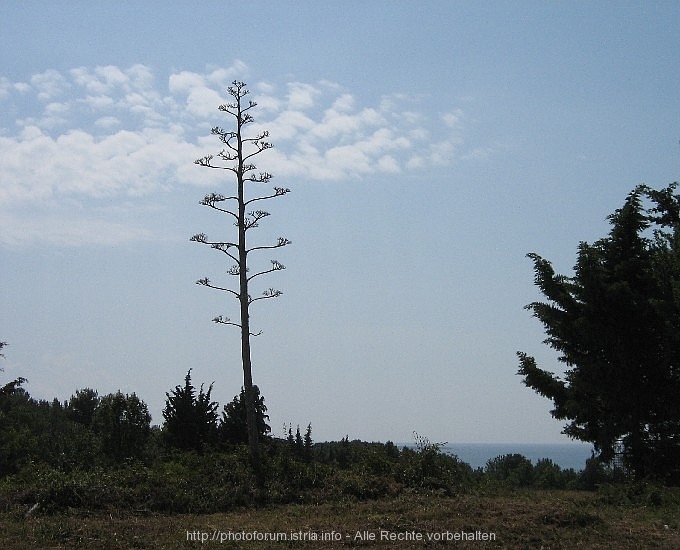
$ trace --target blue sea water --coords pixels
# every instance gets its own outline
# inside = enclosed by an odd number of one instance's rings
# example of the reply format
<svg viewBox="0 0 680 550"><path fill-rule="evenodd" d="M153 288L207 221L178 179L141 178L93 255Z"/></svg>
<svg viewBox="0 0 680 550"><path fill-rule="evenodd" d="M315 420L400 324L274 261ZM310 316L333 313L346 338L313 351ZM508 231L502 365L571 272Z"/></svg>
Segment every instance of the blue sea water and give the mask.
<svg viewBox="0 0 680 550"><path fill-rule="evenodd" d="M587 459L591 457L592 445L581 443L549 444L528 444L522 443L514 444L510 443L504 444L480 443L449 443L442 447L443 452L456 455L459 459L476 469L485 467L488 460L507 454L521 454L530 460L535 465L538 460L548 458L563 469L573 469L577 471L583 470Z"/></svg>

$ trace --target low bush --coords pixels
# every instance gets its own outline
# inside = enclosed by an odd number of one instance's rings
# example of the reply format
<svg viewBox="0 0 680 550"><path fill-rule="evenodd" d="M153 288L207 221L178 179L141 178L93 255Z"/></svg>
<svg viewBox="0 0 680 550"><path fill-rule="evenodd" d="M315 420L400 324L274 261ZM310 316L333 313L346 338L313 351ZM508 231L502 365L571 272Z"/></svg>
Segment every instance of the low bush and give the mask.
<svg viewBox="0 0 680 550"><path fill-rule="evenodd" d="M247 445L235 445L218 449L200 451L163 450L147 461L127 460L115 465L96 465L84 468L63 468L50 464L31 462L15 473L0 480L0 506L6 510L26 511L37 504L35 512L48 513L65 509L100 510L114 509L118 511L204 514L265 505L357 501L396 496L403 493L417 493L453 496L472 490L479 491L515 490L520 488L563 489L600 486L608 474L595 463L578 475L572 470L562 470L550 460L544 459L533 465L527 458L517 454L500 456L488 462L486 468L475 471L456 457L442 452L441 446L421 438L415 448L398 449L392 444L349 441L315 444L309 455L301 456L285 440L269 439L263 445L261 461L254 470ZM648 505L668 501L667 493L650 490L637 497L634 488L628 488L631 503L636 499ZM600 499L620 499L620 494L600 488Z"/></svg>

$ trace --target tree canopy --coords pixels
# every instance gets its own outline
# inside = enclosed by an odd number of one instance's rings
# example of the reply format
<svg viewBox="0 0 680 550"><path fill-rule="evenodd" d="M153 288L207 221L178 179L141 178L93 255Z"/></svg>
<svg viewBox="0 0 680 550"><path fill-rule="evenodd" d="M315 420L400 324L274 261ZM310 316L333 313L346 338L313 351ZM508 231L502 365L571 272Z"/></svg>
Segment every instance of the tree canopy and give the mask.
<svg viewBox="0 0 680 550"><path fill-rule="evenodd" d="M167 399L163 415L165 422L164 428L168 444L179 449L189 449L200 450L206 445L215 442L217 430L217 403L211 401L212 383L206 393L201 385L198 395L191 381L191 368L185 378L184 386L176 386L174 390L166 394Z"/></svg>
<svg viewBox="0 0 680 550"><path fill-rule="evenodd" d="M233 399L231 403L224 405L222 415L222 420L219 427L220 435L221 439L225 442L234 444L247 443L248 439L246 400L245 389L242 388L240 394ZM264 402L264 397L260 396L260 391L257 385L253 385L253 391L256 397L256 407L257 429L260 440L271 432L270 426L266 422L270 417L266 414L267 408Z"/></svg>
<svg viewBox="0 0 680 550"><path fill-rule="evenodd" d="M610 216L611 229L608 235L592 244L580 242L573 277L557 274L549 261L536 254L528 254L534 263L535 283L549 301L532 303L526 306L545 327L547 338L544 342L559 352L559 360L568 366L563 379L538 367L534 358L519 351L520 373L526 385L554 402L553 417L568 421L563 432L576 439L592 442L601 459L607 463L619 456L625 466L638 478L649 476L677 477L680 458L680 295L680 197L676 192L676 183L656 191L644 185L636 187L627 197L623 206Z"/></svg>
<svg viewBox="0 0 680 550"><path fill-rule="evenodd" d="M93 411L91 423L95 433L99 435L103 452L115 461L121 461L126 458L139 458L150 435L150 425L151 417L148 411L147 405L134 394L126 395L118 392L101 397ZM76 398L86 395L93 396L85 389Z"/></svg>

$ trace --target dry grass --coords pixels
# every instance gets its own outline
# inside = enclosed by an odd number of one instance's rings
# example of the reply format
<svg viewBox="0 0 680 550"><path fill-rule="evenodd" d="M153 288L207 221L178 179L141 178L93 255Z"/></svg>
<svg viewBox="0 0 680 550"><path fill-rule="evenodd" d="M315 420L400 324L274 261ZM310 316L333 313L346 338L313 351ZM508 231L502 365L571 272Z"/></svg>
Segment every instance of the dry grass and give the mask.
<svg viewBox="0 0 680 550"><path fill-rule="evenodd" d="M30 548L154 548L233 548L256 549L370 547L409 548L454 546L460 548L607 548L628 549L651 548L680 548L680 519L677 507L650 506L613 503L594 493L567 491L550 491L527 490L496 494L464 494L454 497L407 494L395 498L372 501L277 506L271 508L242 510L224 514L198 515L157 515L104 513L90 514L82 511L24 518L19 511L0 514L0 541L6 550ZM242 532L262 534L295 533L300 538L339 536L341 540L325 541L300 540L296 541L218 541L209 539ZM457 533L493 533L496 541L439 542L428 540L428 535L449 532L453 536ZM401 537L421 533L422 541L380 541L380 530ZM373 533L376 540L354 539L357 532ZM204 532L209 540L202 543L199 539Z"/></svg>

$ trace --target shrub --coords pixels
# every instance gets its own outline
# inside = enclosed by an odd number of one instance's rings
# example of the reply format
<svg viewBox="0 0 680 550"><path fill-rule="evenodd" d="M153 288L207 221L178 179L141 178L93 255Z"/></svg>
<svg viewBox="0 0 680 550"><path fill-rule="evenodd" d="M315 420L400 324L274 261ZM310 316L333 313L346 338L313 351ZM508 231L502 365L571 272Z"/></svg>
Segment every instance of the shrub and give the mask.
<svg viewBox="0 0 680 550"><path fill-rule="evenodd" d="M491 480L497 481L513 487L526 487L532 485L533 481L534 471L531 461L522 455L518 454L505 454L497 457L488 461L485 470L486 476Z"/></svg>

